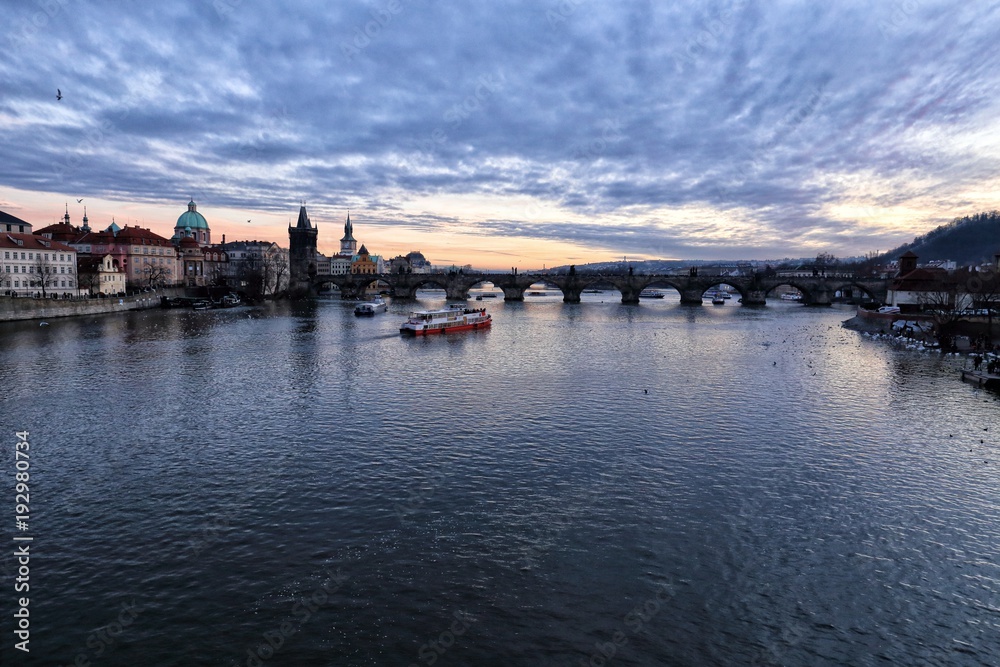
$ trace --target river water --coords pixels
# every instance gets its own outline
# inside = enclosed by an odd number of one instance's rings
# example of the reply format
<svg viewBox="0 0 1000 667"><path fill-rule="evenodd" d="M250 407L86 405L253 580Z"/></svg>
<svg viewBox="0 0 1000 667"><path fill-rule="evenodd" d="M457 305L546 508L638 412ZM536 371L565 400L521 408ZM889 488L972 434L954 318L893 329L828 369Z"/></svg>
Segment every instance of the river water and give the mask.
<svg viewBox="0 0 1000 667"><path fill-rule="evenodd" d="M959 360L888 348L839 327L852 311L775 303L765 308L679 305L674 297L624 306L615 295L586 294L582 304L565 305L556 297L528 297L526 303L482 302L494 316L493 330L427 339L401 339L397 330L411 304L391 304L389 314L355 319L351 305L334 300L207 312L160 311L0 325L0 375L8 545L14 545L14 431L30 431L31 498L30 655L13 650L14 558L3 558L2 664L180 665L990 665L1000 656L1000 423L997 397L960 383L953 369Z"/></svg>

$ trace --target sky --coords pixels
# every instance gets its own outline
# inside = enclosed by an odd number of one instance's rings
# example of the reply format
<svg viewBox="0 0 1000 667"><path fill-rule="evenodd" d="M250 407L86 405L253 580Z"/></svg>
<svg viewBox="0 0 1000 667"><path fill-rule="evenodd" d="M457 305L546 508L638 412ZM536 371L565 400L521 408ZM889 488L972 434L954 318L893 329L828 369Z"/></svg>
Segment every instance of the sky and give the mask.
<svg viewBox="0 0 1000 667"><path fill-rule="evenodd" d="M479 268L529 268L620 259L767 259L831 253L841 258L891 248L956 217L994 208L1000 170L1000 4L925 0L809 2L739 0L695 2L349 0L268 2L251 0L152 3L129 0L0 0L0 209L42 227L62 217L66 204L76 225L86 209L92 227L137 223L167 237L192 196L212 227L213 239L269 239L288 246L287 227L304 201L319 234L320 251L335 252L349 210L358 240L385 257L420 249L434 264L472 264Z"/></svg>

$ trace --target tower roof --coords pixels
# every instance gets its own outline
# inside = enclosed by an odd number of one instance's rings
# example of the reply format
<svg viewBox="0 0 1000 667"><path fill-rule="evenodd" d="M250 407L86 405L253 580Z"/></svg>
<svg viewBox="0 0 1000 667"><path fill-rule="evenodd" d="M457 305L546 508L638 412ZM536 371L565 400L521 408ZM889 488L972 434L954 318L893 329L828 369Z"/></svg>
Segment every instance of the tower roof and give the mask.
<svg viewBox="0 0 1000 667"><path fill-rule="evenodd" d="M362 244L358 252L359 255L368 255L370 254L367 250L364 244Z"/></svg>
<svg viewBox="0 0 1000 667"><path fill-rule="evenodd" d="M312 227L311 222L307 214L305 205L301 205L300 209L297 223L296 228L303 229L311 229Z"/></svg>
<svg viewBox="0 0 1000 667"><path fill-rule="evenodd" d="M350 219L350 215L348 211L346 223L344 227L345 233L344 237L341 240L341 242L350 242L355 241L353 234L353 226Z"/></svg>
<svg viewBox="0 0 1000 667"><path fill-rule="evenodd" d="M188 205L188 210L179 217L174 229L182 229L186 227L193 229L209 229L208 223L202 214L197 212L195 203L192 199Z"/></svg>

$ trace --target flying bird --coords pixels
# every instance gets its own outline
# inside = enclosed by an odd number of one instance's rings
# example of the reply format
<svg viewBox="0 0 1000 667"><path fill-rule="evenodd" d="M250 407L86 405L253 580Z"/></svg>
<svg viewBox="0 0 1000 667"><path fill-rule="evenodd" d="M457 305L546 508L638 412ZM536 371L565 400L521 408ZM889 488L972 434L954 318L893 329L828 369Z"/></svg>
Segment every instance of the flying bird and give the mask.
<svg viewBox="0 0 1000 667"><path fill-rule="evenodd" d="M81 198L82 199L77 199L78 204L79 203L82 203L83 199Z"/></svg>
<svg viewBox="0 0 1000 667"><path fill-rule="evenodd" d="M57 88L57 100L61 100L62 98L61 91L62 90Z"/></svg>
<svg viewBox="0 0 1000 667"><path fill-rule="evenodd" d="M248 218L247 223L249 223L252 221L249 219Z"/></svg>

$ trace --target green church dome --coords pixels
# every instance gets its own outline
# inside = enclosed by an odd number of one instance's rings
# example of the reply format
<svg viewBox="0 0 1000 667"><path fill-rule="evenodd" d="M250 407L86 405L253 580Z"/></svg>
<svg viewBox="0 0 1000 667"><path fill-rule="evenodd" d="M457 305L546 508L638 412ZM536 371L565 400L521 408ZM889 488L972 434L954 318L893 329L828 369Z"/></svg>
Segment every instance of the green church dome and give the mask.
<svg viewBox="0 0 1000 667"><path fill-rule="evenodd" d="M199 229L208 229L209 227L207 222L203 215L197 212L195 203L193 200L188 203L188 210L179 217L174 229L183 229L189 226L192 230Z"/></svg>

